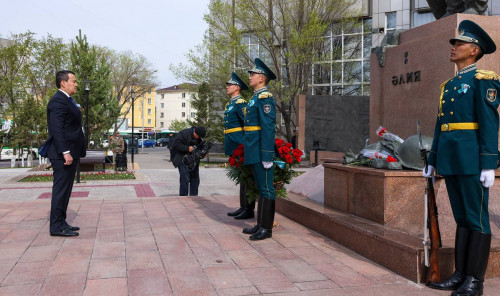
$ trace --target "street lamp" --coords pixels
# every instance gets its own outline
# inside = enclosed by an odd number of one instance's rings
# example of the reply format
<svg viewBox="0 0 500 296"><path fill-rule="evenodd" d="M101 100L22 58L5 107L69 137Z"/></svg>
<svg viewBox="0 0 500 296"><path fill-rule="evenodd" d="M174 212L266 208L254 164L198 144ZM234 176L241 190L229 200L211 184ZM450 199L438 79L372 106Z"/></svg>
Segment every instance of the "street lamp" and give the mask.
<svg viewBox="0 0 500 296"><path fill-rule="evenodd" d="M131 88L130 93L131 97L132 111L132 142L131 140L132 145L131 158L132 166L132 170L134 170L135 169L134 164L134 148L135 150L134 143L134 105L135 93L133 88Z"/></svg>
<svg viewBox="0 0 500 296"><path fill-rule="evenodd" d="M85 80L84 83L84 88L86 101L85 110L85 128L86 144L86 148L88 148L89 138L89 129L88 120L89 98L90 86L90 82L89 80Z"/></svg>

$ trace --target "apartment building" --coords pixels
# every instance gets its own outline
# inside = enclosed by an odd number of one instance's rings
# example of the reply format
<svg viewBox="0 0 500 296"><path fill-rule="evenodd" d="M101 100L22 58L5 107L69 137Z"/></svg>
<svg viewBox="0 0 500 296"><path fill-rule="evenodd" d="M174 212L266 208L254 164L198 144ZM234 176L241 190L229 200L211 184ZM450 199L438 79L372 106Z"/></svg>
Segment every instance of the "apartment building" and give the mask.
<svg viewBox="0 0 500 296"><path fill-rule="evenodd" d="M186 121L184 120L194 120L197 111L192 107L190 102L193 95L197 95L198 94L192 90L198 85L185 83L184 84L176 85L156 90L156 107L157 111L156 116L156 129L168 129L174 120Z"/></svg>

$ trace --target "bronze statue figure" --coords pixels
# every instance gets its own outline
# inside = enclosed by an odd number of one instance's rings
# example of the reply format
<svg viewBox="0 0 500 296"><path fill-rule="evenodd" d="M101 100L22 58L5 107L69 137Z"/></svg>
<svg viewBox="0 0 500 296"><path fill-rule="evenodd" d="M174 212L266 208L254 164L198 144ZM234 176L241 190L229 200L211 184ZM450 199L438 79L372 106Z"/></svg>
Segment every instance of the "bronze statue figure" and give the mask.
<svg viewBox="0 0 500 296"><path fill-rule="evenodd" d="M427 0L428 4L432 11L435 18L438 19L449 16L456 13L475 14L484 15L488 7L488 0Z"/></svg>

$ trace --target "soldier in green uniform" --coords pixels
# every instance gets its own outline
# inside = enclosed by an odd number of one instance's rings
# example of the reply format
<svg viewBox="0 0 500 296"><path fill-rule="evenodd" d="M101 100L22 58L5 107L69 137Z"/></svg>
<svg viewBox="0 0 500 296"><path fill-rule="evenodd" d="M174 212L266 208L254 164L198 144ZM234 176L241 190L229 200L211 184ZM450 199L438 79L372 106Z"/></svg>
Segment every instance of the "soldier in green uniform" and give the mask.
<svg viewBox="0 0 500 296"><path fill-rule="evenodd" d="M232 72L230 80L226 82L226 92L231 98L230 102L226 105L224 115L224 134L225 132L224 147L225 155L232 155L234 151L239 145L243 144L244 130L243 132L244 120L244 111L247 105L247 103L241 95L241 91L249 88L242 79L234 72ZM249 203L246 194L245 184L240 183L240 208L232 212L226 213L230 216L234 216L235 219L247 219L254 217L255 200Z"/></svg>
<svg viewBox="0 0 500 296"><path fill-rule="evenodd" d="M423 172L424 177L432 177L435 168L437 172L444 177L454 217L457 224L455 243L455 271L451 278L441 282L433 282L428 285L432 288L446 290L455 290L451 295L482 295L484 278L490 252L491 234L488 210L489 187L494 183L498 157L498 140L499 118L497 109L499 105L498 93L500 89L499 76L493 72L477 69L475 63L485 54L492 54L496 49L495 43L481 27L469 20L463 20L459 26L459 35L449 41L452 45L450 60L456 64L458 71L456 75L442 84L433 142L429 157L428 170Z"/></svg>
<svg viewBox="0 0 500 296"><path fill-rule="evenodd" d="M276 113L275 101L266 86L270 80L276 79L275 74L260 59L255 58L255 67L249 71L250 75L249 81L250 87L255 91L247 106L244 127L244 163L247 165L252 165L256 184L259 194L257 217L257 224L253 227L243 229L243 233L251 234L250 240L261 240L272 237L272 232L275 210L275 193L273 184L274 176L273 162L275 158L275 135Z"/></svg>

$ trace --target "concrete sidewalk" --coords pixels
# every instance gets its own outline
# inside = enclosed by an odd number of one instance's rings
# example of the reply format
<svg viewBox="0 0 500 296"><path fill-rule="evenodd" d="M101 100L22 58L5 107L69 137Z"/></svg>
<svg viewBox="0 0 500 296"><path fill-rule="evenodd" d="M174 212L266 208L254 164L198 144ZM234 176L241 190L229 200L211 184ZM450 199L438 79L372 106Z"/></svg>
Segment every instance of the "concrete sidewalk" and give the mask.
<svg viewBox="0 0 500 296"><path fill-rule="evenodd" d="M107 295L361 295L450 295L445 291L436 291L409 281L348 250L332 241L278 214L275 219L280 225L273 229L273 238L252 243L240 230L252 224L253 220L235 220L225 214L238 206L238 187L226 180L224 169L201 169L200 197L179 197L174 194L178 189L178 175L175 169L157 169L140 169L141 179L133 181L99 181L76 185L74 192L88 191L88 195L72 198L69 205L68 223L81 227L80 236L75 238L50 237L48 229L50 199L39 198L42 192L50 192L50 183L28 184L14 182L27 170L0 170L0 295ZM500 290L500 279L487 279L484 295L497 295ZM140 196L143 191L135 189L147 185L153 197Z"/></svg>

